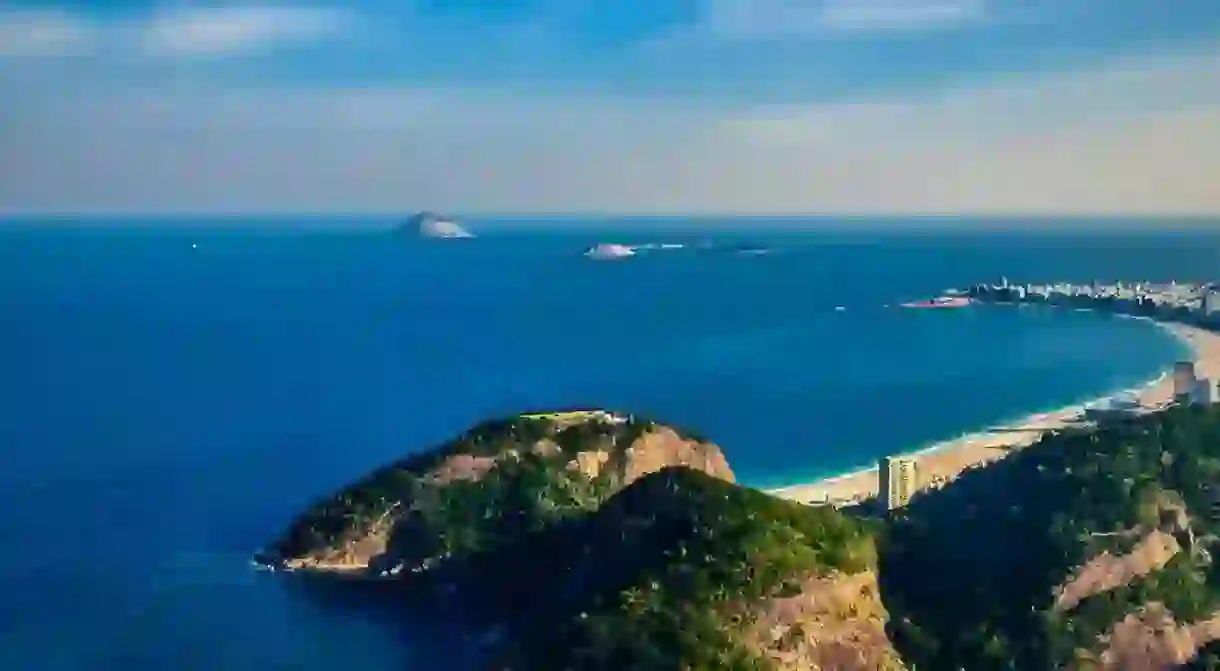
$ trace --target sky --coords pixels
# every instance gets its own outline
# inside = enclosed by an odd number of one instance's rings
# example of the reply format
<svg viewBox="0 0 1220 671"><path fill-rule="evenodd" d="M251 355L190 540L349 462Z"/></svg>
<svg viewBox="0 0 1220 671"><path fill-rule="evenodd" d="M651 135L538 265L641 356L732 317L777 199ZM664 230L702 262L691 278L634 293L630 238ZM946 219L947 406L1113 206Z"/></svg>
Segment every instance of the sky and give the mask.
<svg viewBox="0 0 1220 671"><path fill-rule="evenodd" d="M0 214L85 213L392 213L427 209L463 213L1220 215L1220 1L1204 0L379 0L330 4L285 0L255 2L0 0Z"/></svg>

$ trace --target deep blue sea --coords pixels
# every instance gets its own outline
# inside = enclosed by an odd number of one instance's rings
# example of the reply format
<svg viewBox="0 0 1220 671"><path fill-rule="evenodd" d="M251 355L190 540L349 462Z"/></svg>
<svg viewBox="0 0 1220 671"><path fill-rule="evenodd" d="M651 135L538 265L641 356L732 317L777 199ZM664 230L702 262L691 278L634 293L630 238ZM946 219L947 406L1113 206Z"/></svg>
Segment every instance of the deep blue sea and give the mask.
<svg viewBox="0 0 1220 671"><path fill-rule="evenodd" d="M437 638L372 611L349 609L307 593L283 576L252 571L247 559L307 502L387 461L441 441L483 417L554 405L610 405L690 427L722 444L741 481L756 486L781 485L839 472L995 422L1108 392L1153 377L1182 352L1167 334L1149 324L1088 313L990 308L912 312L885 306L978 281L1211 279L1220 259L1220 236L1197 233L939 233L913 222L903 234L874 229L803 234L743 220L700 231L700 222L562 222L547 230L524 230L485 220L475 241L394 239L369 221L251 222L0 222L0 668L14 671L200 669L431 669L450 664L422 643ZM655 250L625 262L593 263L579 253L594 242L686 244L684 249ZM725 247L746 242L774 250L768 255L741 255Z"/></svg>

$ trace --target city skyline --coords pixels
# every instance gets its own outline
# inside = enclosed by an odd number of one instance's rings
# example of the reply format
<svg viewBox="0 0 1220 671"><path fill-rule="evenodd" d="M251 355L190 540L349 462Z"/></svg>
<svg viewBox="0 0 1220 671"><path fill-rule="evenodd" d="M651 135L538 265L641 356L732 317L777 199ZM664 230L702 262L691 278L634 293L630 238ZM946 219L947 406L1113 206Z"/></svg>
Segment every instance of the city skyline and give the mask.
<svg viewBox="0 0 1220 671"><path fill-rule="evenodd" d="M1208 181L1220 152L1220 6L1206 0L1152 1L878 0L705 0L634 5L588 0L370 2L330 6L280 1L202 7L193 2L0 2L0 214L172 212L388 212L426 208L470 213L1134 215L1212 215L1220 213L1220 193Z"/></svg>

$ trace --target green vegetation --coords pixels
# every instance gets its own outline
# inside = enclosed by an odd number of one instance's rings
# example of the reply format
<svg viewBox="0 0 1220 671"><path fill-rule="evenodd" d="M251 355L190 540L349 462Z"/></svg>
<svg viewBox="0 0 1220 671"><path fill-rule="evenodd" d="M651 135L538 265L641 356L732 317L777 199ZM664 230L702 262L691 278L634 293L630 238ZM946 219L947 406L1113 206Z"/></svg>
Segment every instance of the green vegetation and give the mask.
<svg viewBox="0 0 1220 671"><path fill-rule="evenodd" d="M1053 436L995 466L967 474L946 490L919 497L891 523L882 558L883 589L894 623L893 640L908 662L920 668L1013 669L1056 669L1086 651L1097 652L1099 636L1141 605L1156 601L1167 605L1180 624L1196 621L1220 610L1220 573L1212 568L1208 549L1220 528L1213 510L1220 481L1220 410L1180 407L1145 419L1116 423L1097 431L1072 431ZM1075 569L1103 550L1122 555L1141 536L1156 529L1173 534L1184 549L1165 566L1116 589L1091 596L1064 614L1053 609L1054 589L1069 579Z"/></svg>
<svg viewBox="0 0 1220 671"><path fill-rule="evenodd" d="M377 569L400 564L415 566L428 559L489 550L579 514L592 511L622 486L627 447L660 425L644 418L615 423L583 411L578 418L569 410L550 417L543 413L481 423L437 449L417 454L378 470L353 485L318 502L302 515L264 558L275 560L307 556L341 546L345 540L366 536L379 522L390 528L377 531L389 535L386 553L377 558ZM609 457L593 477L572 465L577 453L603 451Z"/></svg>
<svg viewBox="0 0 1220 671"><path fill-rule="evenodd" d="M565 526L547 541L545 556L535 547L521 548L521 557L505 571L503 553L479 568L485 577L508 573L522 575L518 562L546 562L546 570L532 570L540 579L527 587L535 595L564 595L513 637L521 643L516 653L528 661L527 668L666 669L766 669L768 664L743 639L762 599L795 595L806 578L871 570L877 561L871 524L847 518L830 508L813 508L779 499L684 468L671 468L649 475L626 488L578 524Z"/></svg>
<svg viewBox="0 0 1220 671"><path fill-rule="evenodd" d="M1205 646L1191 662L1183 666L1183 671L1215 671L1220 670L1220 642L1212 642Z"/></svg>
<svg viewBox="0 0 1220 671"><path fill-rule="evenodd" d="M1054 434L996 464L968 472L944 489L918 494L909 506L879 520L788 502L684 468L665 468L623 487L625 448L658 425L642 420L622 424L522 418L480 424L440 450L387 467L310 510L279 546L285 557L328 545L392 512L396 523L387 555L405 565L443 556L447 561L420 576L403 576L420 594L460 594L466 615L481 626L507 628L495 651L512 669L770 669L756 633L769 601L801 594L814 580L876 569L889 619L887 634L909 669L1032 670L1087 667L1104 652L1105 636L1117 623L1152 603L1164 604L1180 625L1198 622L1220 613L1220 566L1212 561L1220 533L1220 408L1178 408L1141 419ZM1171 535L1180 550L1165 562L1146 560L1135 572L1058 610L1056 593L1102 552L1124 557L1155 532ZM580 452L606 456L593 477L571 464ZM465 476L438 479L456 456L479 466ZM1217 669L1220 644L1212 644L1188 668Z"/></svg>
<svg viewBox="0 0 1220 671"><path fill-rule="evenodd" d="M395 526L389 553L396 559L416 562L431 556L490 548L528 530L540 528L574 510L591 510L614 490L609 477L588 478L566 467L576 451L625 447L641 433L637 425L618 425L594 421L564 426L548 419L515 418L481 423L437 449L414 455L379 470L312 507L296 521L274 549L280 557L295 557L338 545L347 534L364 532L375 521L392 515ZM445 467L457 457L474 464L474 471L446 476ZM539 450L536 446L542 441L551 440L558 450Z"/></svg>

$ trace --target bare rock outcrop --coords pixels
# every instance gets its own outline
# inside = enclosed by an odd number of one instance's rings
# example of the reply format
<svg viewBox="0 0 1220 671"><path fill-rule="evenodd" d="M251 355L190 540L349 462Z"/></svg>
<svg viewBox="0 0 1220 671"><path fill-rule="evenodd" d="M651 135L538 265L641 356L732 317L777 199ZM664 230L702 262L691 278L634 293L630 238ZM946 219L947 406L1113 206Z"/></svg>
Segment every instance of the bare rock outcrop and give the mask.
<svg viewBox="0 0 1220 671"><path fill-rule="evenodd" d="M1086 598L1128 584L1163 567L1182 549L1174 536L1156 529L1142 537L1129 552L1121 555L1103 552L1081 567L1074 576L1057 590L1054 609L1060 612L1069 611Z"/></svg>
<svg viewBox="0 0 1220 671"><path fill-rule="evenodd" d="M751 637L756 650L782 671L899 671L905 668L886 635L887 613L882 603L875 573L869 570L858 574L809 578L801 585L798 594L772 599L766 604L755 623Z"/></svg>
<svg viewBox="0 0 1220 671"><path fill-rule="evenodd" d="M1082 665L1077 668L1095 668L1110 671L1168 671L1188 662L1208 643L1220 639L1220 615L1190 624L1180 624L1176 622L1174 614L1162 604L1153 602L1144 606L1139 612L1131 614L1115 625L1103 640L1103 649L1091 665Z"/></svg>
<svg viewBox="0 0 1220 671"><path fill-rule="evenodd" d="M381 574L423 570L452 555L483 547L488 538L505 539L518 529L544 523L559 509L592 510L609 496L643 476L671 466L684 466L732 483L734 476L720 448L669 426L601 410L537 413L480 425L436 449L382 469L315 505L291 525L286 535L257 559L271 566L294 570ZM515 519L513 510L522 506L504 499L527 491L540 503L537 509L524 511L533 521ZM455 514L455 508L465 508L472 514Z"/></svg>

